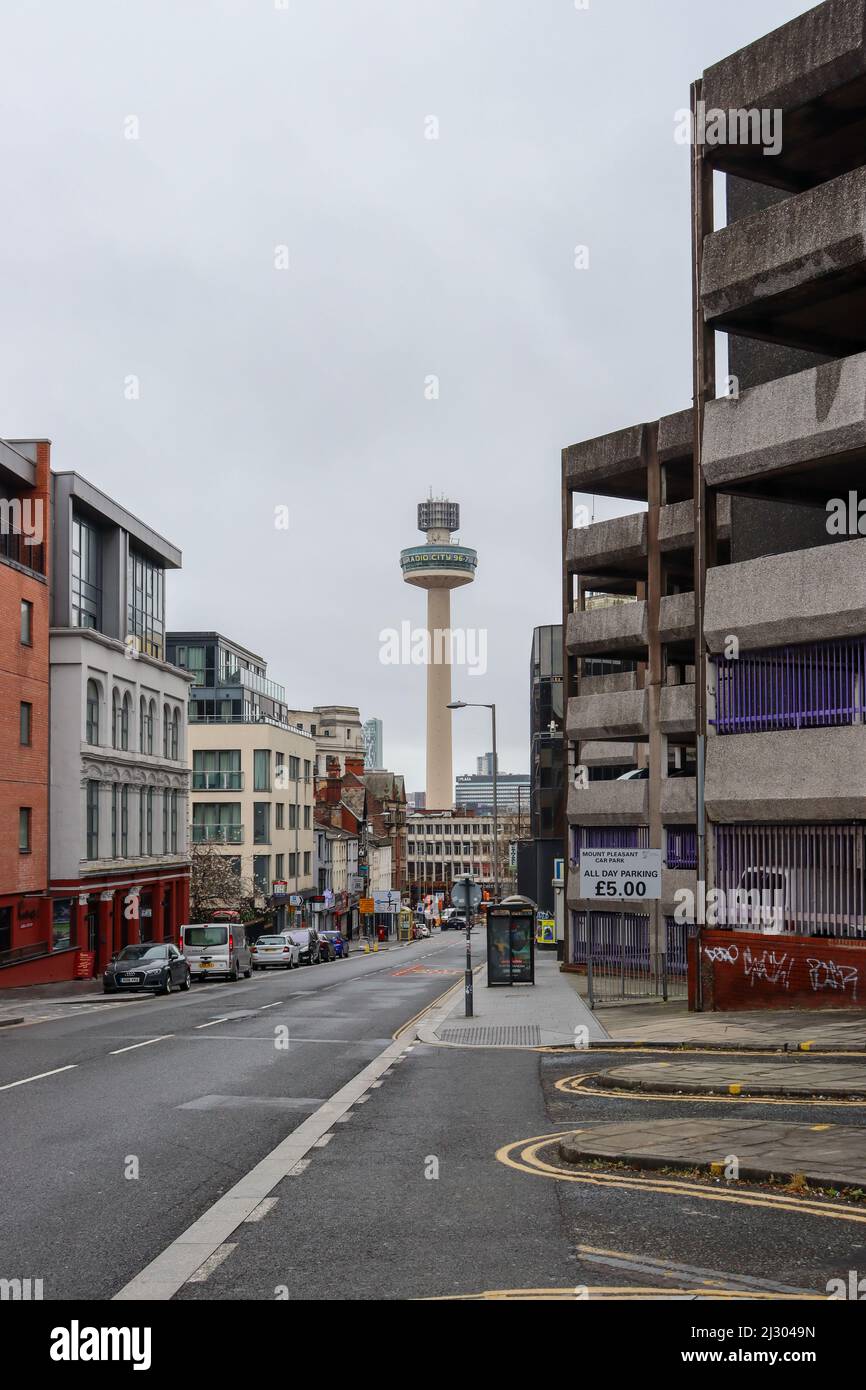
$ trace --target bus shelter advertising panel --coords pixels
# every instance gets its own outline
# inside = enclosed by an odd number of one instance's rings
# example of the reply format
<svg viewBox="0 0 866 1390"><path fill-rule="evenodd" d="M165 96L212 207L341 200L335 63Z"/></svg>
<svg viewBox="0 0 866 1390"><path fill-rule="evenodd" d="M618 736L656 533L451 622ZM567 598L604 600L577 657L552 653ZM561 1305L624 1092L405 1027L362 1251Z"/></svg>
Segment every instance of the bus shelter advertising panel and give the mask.
<svg viewBox="0 0 866 1390"><path fill-rule="evenodd" d="M487 915L487 958L489 986L508 986L525 983L534 984L535 914L531 908L500 908L492 908Z"/></svg>

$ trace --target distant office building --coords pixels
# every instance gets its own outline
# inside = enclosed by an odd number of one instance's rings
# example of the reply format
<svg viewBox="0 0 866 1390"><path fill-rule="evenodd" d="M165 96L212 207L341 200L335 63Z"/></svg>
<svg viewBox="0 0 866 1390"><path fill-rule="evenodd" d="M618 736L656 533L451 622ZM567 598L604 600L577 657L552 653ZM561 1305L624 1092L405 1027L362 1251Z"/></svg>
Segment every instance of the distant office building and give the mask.
<svg viewBox="0 0 866 1390"><path fill-rule="evenodd" d="M494 754L490 752L478 758L476 765L476 771L478 775L492 777L494 765Z"/></svg>
<svg viewBox="0 0 866 1390"><path fill-rule="evenodd" d="M501 774L497 775L497 802L499 811L524 817L528 832L531 794L529 774ZM460 810L473 807L480 812L491 813L493 808L493 783L492 772L458 776L456 780L455 805Z"/></svg>
<svg viewBox="0 0 866 1390"><path fill-rule="evenodd" d="M562 856L565 831L565 799L563 753L562 625L550 625L537 628L533 635L530 675L530 724L531 842L520 846L518 854L518 891L535 901L549 912L553 911L553 882L555 860Z"/></svg>
<svg viewBox="0 0 866 1390"><path fill-rule="evenodd" d="M421 811L426 809L426 792L414 792L407 795L407 804L410 810Z"/></svg>
<svg viewBox="0 0 866 1390"><path fill-rule="evenodd" d="M371 718L364 723L362 730L365 754L365 770L378 770L384 768L383 743L383 725L381 720L377 718Z"/></svg>

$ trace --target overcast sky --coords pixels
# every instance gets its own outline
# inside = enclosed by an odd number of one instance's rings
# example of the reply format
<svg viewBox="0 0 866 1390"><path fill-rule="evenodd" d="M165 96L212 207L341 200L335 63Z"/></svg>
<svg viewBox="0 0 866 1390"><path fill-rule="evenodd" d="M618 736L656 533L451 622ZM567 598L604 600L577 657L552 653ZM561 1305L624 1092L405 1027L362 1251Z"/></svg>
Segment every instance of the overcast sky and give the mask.
<svg viewBox="0 0 866 1390"><path fill-rule="evenodd" d="M0 0L3 304L0 344L0 437L51 437L54 468L77 470L183 548L184 571L169 581L169 627L218 629L263 655L293 704L348 703L383 719L386 763L414 790L424 787L424 668L380 663L380 632L424 620L424 594L401 583L399 550L419 542L415 506L432 488L461 502L463 542L479 551L477 582L454 597L454 624L488 631L488 674L454 673L455 696L498 704L502 771L528 769L528 675L532 627L560 620L560 449L567 444L690 405L689 151L673 139L675 112L688 105L689 83L703 68L812 6L795 0L591 0L584 11L571 0L287 0ZM490 740L484 712L455 715L455 771L470 771ZM589 270L574 269L574 246L589 246ZM289 507L289 529L274 526L277 507ZM424 390L429 377L439 377L438 400Z"/></svg>

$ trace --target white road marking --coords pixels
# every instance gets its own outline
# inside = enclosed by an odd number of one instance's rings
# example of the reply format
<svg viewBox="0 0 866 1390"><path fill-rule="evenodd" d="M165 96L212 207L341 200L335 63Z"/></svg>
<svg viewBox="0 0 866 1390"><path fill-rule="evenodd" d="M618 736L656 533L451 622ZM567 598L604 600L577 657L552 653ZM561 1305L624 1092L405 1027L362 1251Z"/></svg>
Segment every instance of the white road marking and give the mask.
<svg viewBox="0 0 866 1390"><path fill-rule="evenodd" d="M279 1199L275 1198L265 1198L246 1219L247 1223L261 1222L277 1204Z"/></svg>
<svg viewBox="0 0 866 1390"><path fill-rule="evenodd" d="M289 1173L308 1155L315 1144L333 1129L334 1124L391 1066L408 1045L397 1036L380 1054L284 1139L151 1262L113 1296L115 1301L167 1301L224 1246L230 1236ZM447 992L452 999L464 988L461 979ZM403 1033L411 1033L419 1025L417 1017L411 1024L404 1025Z"/></svg>
<svg viewBox="0 0 866 1390"><path fill-rule="evenodd" d="M306 1158L298 1161L298 1163L291 1169L287 1175L287 1177L291 1177L300 1176L310 1165L312 1159Z"/></svg>
<svg viewBox="0 0 866 1390"><path fill-rule="evenodd" d="M279 1000L264 1006L260 1006L260 1011L263 1011L277 1007L284 1001Z"/></svg>
<svg viewBox="0 0 866 1390"><path fill-rule="evenodd" d="M321 1149L328 1145L334 1137L333 1132L328 1132L315 1141L312 1147Z"/></svg>
<svg viewBox="0 0 866 1390"><path fill-rule="evenodd" d="M214 1019L207 1023L196 1026L197 1030L211 1027L223 1022L228 1021L228 1016L221 1016L221 1017Z"/></svg>
<svg viewBox="0 0 866 1390"><path fill-rule="evenodd" d="M150 1045L173 1037L175 1035L161 1035L161 1036L153 1038L110 1052L109 1055L118 1055Z"/></svg>
<svg viewBox="0 0 866 1390"><path fill-rule="evenodd" d="M34 1081L65 1072L69 1070L76 1069L77 1064L71 1064L66 1066L55 1069L0 1086L0 1091L10 1089L27 1084Z"/></svg>
<svg viewBox="0 0 866 1390"><path fill-rule="evenodd" d="M192 1274L187 1282L192 1283L204 1283L216 1269L236 1248L236 1244L227 1244L222 1245L208 1257L196 1271Z"/></svg>

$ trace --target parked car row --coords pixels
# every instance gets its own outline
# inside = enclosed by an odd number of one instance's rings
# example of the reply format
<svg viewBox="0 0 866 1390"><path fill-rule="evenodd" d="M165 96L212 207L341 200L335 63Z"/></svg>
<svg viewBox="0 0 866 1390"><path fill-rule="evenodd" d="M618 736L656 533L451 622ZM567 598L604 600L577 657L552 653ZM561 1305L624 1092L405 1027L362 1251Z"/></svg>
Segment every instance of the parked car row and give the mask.
<svg viewBox="0 0 866 1390"><path fill-rule="evenodd" d="M294 929L262 936L248 945L242 927L235 923L208 923L199 925L186 925L181 928L179 948L171 943L146 942L127 946L112 959L102 976L104 993L147 992L170 994L174 989L189 990L193 979L222 978L235 982L242 975L248 979L254 970L273 968L289 969L331 961L348 955L348 945L339 931L318 931L315 927Z"/></svg>

